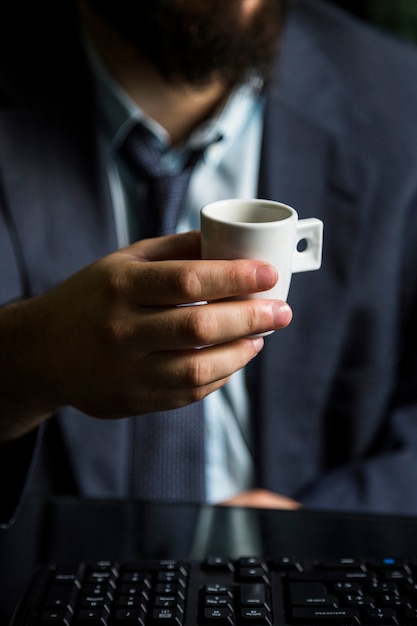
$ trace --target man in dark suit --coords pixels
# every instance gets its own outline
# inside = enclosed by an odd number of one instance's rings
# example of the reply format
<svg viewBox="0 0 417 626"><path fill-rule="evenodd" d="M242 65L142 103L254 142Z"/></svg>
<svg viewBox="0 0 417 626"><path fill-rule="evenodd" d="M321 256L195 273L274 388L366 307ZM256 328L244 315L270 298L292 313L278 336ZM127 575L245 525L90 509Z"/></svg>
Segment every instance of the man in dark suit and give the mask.
<svg viewBox="0 0 417 626"><path fill-rule="evenodd" d="M168 463L161 475L169 483L169 467L185 466L185 476L203 475L205 500L260 505L417 512L417 346L415 326L417 298L417 82L417 55L408 45L390 41L327 3L303 0L288 9L280 0L244 0L234 3L215 2L127 3L105 2L53 3L2 8L1 24L0 267L1 467L3 477L2 518L9 520L24 490L85 496L151 496L140 484L146 472L139 449L157 412L173 411L158 432L152 462ZM274 269L259 262L201 262L199 256L198 210L206 201L249 194L294 205L301 217L319 216L325 224L323 267L317 272L294 276L288 303L233 299L269 287L278 279ZM167 167L176 171L194 148L206 149L191 177L176 235L143 240L147 227L143 208L150 202L147 181L135 179L118 152L127 132L138 120L149 129ZM185 457L166 452L175 436L177 410L188 404L204 406L205 440L189 447L190 456L200 445L203 467L187 466ZM278 331L264 339L248 339L248 335L269 330ZM155 490L155 497L177 498L176 493ZM210 301L207 306L183 307L197 300Z"/></svg>

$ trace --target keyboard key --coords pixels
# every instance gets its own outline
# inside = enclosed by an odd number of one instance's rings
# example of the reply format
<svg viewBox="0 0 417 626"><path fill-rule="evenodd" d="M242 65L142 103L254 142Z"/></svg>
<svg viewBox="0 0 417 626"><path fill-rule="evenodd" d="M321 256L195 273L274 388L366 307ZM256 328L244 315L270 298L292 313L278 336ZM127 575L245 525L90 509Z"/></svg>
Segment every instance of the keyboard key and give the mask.
<svg viewBox="0 0 417 626"><path fill-rule="evenodd" d="M371 596L360 594L349 594L345 596L344 601L348 606L363 607L367 606L370 607L375 607L375 600Z"/></svg>
<svg viewBox="0 0 417 626"><path fill-rule="evenodd" d="M57 610L51 609L42 611L41 616L39 622L39 626L70 626L70 621L73 614L67 609L59 609Z"/></svg>
<svg viewBox="0 0 417 626"><path fill-rule="evenodd" d="M266 567L262 559L258 557L251 556L249 557L242 557L238 559L236 563L238 567L261 567L262 569L266 569Z"/></svg>
<svg viewBox="0 0 417 626"><path fill-rule="evenodd" d="M222 557L216 556L214 557L207 557L204 561L202 565L203 569L209 571L226 572L233 571L233 566L229 558Z"/></svg>
<svg viewBox="0 0 417 626"><path fill-rule="evenodd" d="M143 611L135 609L117 609L111 623L111 626L145 626L145 614Z"/></svg>
<svg viewBox="0 0 417 626"><path fill-rule="evenodd" d="M339 583L348 581L351 582L358 582L369 583L376 580L375 573L363 571L362 570L340 571L322 570L324 571L312 570L307 570L302 572L296 571L292 571L288 573L289 579L295 581L318 581Z"/></svg>
<svg viewBox="0 0 417 626"><path fill-rule="evenodd" d="M121 607L130 608L140 608L146 606L148 598L142 595L121 595L116 599L117 606Z"/></svg>
<svg viewBox="0 0 417 626"><path fill-rule="evenodd" d="M65 607L70 606L75 602L79 589L77 585L73 584L67 585L69 584L53 585L49 590L46 599L45 603L46 607L51 608L61 608Z"/></svg>
<svg viewBox="0 0 417 626"><path fill-rule="evenodd" d="M75 614L76 622L77 626L107 626L109 617L109 613L105 607L93 609L81 609Z"/></svg>
<svg viewBox="0 0 417 626"><path fill-rule="evenodd" d="M378 559L375 558L368 560L367 563L368 568L372 569L376 569L386 571L390 569L401 569L406 568L410 573L410 569L407 563L403 559L399 559L391 557L384 558Z"/></svg>
<svg viewBox="0 0 417 626"><path fill-rule="evenodd" d="M284 556L283 557L273 558L268 561L269 568L274 571L278 571L283 572L294 570L299 571L303 571L304 567L302 562L292 557Z"/></svg>
<svg viewBox="0 0 417 626"><path fill-rule="evenodd" d="M404 621L408 624L417 624L417 608L405 608L403 612Z"/></svg>
<svg viewBox="0 0 417 626"><path fill-rule="evenodd" d="M263 567L259 565L255 566L247 566L239 567L236 573L236 578L240 581L261 581L268 582L268 576Z"/></svg>
<svg viewBox="0 0 417 626"><path fill-rule="evenodd" d="M128 595L135 596L141 595L149 590L149 586L145 582L141 581L136 583L122 583L118 588L119 594L124 595Z"/></svg>
<svg viewBox="0 0 417 626"><path fill-rule="evenodd" d="M240 613L240 623L246 624L267 625L271 625L271 617L270 612L263 608L243 608Z"/></svg>
<svg viewBox="0 0 417 626"><path fill-rule="evenodd" d="M330 606L337 607L337 600L335 596L327 593L327 587L321 582L298 582L290 584L290 595L292 604L299 606Z"/></svg>
<svg viewBox="0 0 417 626"><path fill-rule="evenodd" d="M365 568L364 564L360 560L351 558L343 558L335 560L326 560L320 561L317 565L318 569L335 570L344 570L348 569L355 570L364 570Z"/></svg>
<svg viewBox="0 0 417 626"><path fill-rule="evenodd" d="M205 593L220 594L225 593L229 593L231 589L230 585L228 585L217 583L211 583L213 584L208 584L203 587L204 594Z"/></svg>
<svg viewBox="0 0 417 626"><path fill-rule="evenodd" d="M339 624L348 625L360 624L359 614L355 609L349 608L341 608L337 609L325 608L301 608L295 607L292 612L292 617L296 623L300 623L315 624L319 625L326 624L334 626Z"/></svg>
<svg viewBox="0 0 417 626"><path fill-rule="evenodd" d="M391 609L386 609L377 608L373 609L368 609L366 613L366 618L368 621L367 623L372 625L376 624L380 624L386 626L395 625L399 625L398 618L396 612Z"/></svg>
<svg viewBox="0 0 417 626"><path fill-rule="evenodd" d="M370 560L351 558L310 562L287 556L264 559L258 556L245 556L238 559L216 556L191 563L168 560L147 560L126 564L116 564L105 561L67 566L46 566L41 568L32 588L22 600L24 610L16 613L15 621L9 626L163 626L325 626L417 626L417 563L392 559Z"/></svg>
<svg viewBox="0 0 417 626"><path fill-rule="evenodd" d="M218 607L214 608L205 608L203 612L203 623L206 624L232 625L234 622L233 611L229 608L223 607Z"/></svg>
<svg viewBox="0 0 417 626"><path fill-rule="evenodd" d="M60 565L52 568L51 573L51 584L64 584L73 583L79 585L79 581L83 574L83 566L77 565L72 565Z"/></svg>
<svg viewBox="0 0 417 626"><path fill-rule="evenodd" d="M207 594L204 599L204 602L205 606L211 607L230 606L230 597L224 594L221 595Z"/></svg>
<svg viewBox="0 0 417 626"><path fill-rule="evenodd" d="M168 624L174 626L178 626L182 624L182 613L178 609L174 608L156 608L152 611L151 620L153 624Z"/></svg>
<svg viewBox="0 0 417 626"><path fill-rule="evenodd" d="M266 586L261 583L255 583L251 584L242 584L240 587L240 601L241 605L246 606L258 606L262 607L267 605L267 599Z"/></svg>
<svg viewBox="0 0 417 626"><path fill-rule="evenodd" d="M91 609L98 608L104 606L108 606L110 603L110 599L106 596L86 596L81 599L80 606L86 609Z"/></svg>

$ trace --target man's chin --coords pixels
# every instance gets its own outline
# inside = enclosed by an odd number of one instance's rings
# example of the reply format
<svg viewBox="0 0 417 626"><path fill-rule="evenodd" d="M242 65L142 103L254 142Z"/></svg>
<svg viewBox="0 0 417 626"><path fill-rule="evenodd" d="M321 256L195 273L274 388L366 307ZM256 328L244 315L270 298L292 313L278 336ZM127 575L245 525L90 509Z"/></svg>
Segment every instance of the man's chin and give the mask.
<svg viewBox="0 0 417 626"><path fill-rule="evenodd" d="M88 0L93 9L127 41L133 45L154 67L166 81L172 84L203 88L214 82L230 85L243 82L252 74L267 74L274 55L282 24L282 5L287 0L244 0L240 3L217 0L197 3L193 0L153 0L149 2L132 2L128 0Z"/></svg>

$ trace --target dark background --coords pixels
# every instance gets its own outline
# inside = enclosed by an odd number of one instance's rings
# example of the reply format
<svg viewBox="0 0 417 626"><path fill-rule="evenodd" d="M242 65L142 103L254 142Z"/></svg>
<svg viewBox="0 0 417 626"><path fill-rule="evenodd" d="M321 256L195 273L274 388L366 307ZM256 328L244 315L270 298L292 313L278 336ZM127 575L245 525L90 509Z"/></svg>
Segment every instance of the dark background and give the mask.
<svg viewBox="0 0 417 626"><path fill-rule="evenodd" d="M363 19L371 22L376 26L390 32L396 36L402 37L417 43L417 0L324 0L339 6L349 12L354 14Z"/></svg>

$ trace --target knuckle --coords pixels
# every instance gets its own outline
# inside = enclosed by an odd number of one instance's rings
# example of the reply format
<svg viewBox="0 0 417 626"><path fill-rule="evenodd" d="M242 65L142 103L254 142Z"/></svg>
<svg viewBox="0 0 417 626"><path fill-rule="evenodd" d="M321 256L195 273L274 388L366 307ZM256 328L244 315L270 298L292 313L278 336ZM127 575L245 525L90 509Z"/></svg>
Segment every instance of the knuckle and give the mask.
<svg viewBox="0 0 417 626"><path fill-rule="evenodd" d="M125 268L115 268L111 267L108 271L107 280L107 295L114 298L116 301L119 299L129 300L129 294L132 288L131 286L132 280L131 273Z"/></svg>
<svg viewBox="0 0 417 626"><path fill-rule="evenodd" d="M102 315L100 321L96 321L95 333L98 335L103 347L115 349L119 346L123 346L130 337L131 339L133 332L132 321L120 311L118 305L108 307L106 311Z"/></svg>
<svg viewBox="0 0 417 626"><path fill-rule="evenodd" d="M204 388L200 387L195 387L189 391L188 398L188 404L192 404L201 400L203 400L206 395Z"/></svg>
<svg viewBox="0 0 417 626"><path fill-rule="evenodd" d="M195 306L187 307L188 311L188 315L186 325L186 331L189 338L197 345L207 345L213 343L214 338L218 329L217 321L215 316L207 306L203 305L199 306Z"/></svg>
<svg viewBox="0 0 417 626"><path fill-rule="evenodd" d="M115 348L118 346L123 346L126 342L133 334L131 325L126 318L115 316L117 315L112 315L107 318L107 322L104 324L103 329L104 340L107 346L112 346Z"/></svg>
<svg viewBox="0 0 417 626"><path fill-rule="evenodd" d="M254 334L261 331L259 329L265 330L265 326L267 323L268 327L271 323L271 317L269 313L266 313L267 309L263 306L259 304L259 301L253 300L249 300L245 302L246 306L246 311L245 320L247 331L249 335Z"/></svg>
<svg viewBox="0 0 417 626"><path fill-rule="evenodd" d="M242 276L240 271L239 273L236 263L232 261L228 267L227 278L227 282L230 288L231 288L235 291L239 289L241 282Z"/></svg>
<svg viewBox="0 0 417 626"><path fill-rule="evenodd" d="M210 379L211 369L206 359L202 358L203 354L197 354L190 357L185 368L185 384L191 391L192 397L196 400L200 399L203 391L199 389L206 384Z"/></svg>
<svg viewBox="0 0 417 626"><path fill-rule="evenodd" d="M99 281L96 282L99 286L99 291L96 292L95 296L102 311L111 316L118 307L119 303L125 299L124 293L127 290L126 277L124 273L115 271L112 267L106 269L101 275Z"/></svg>
<svg viewBox="0 0 417 626"><path fill-rule="evenodd" d="M250 332L254 331L259 327L260 317L258 308L255 306L251 306L248 312L247 318L248 328Z"/></svg>
<svg viewBox="0 0 417 626"><path fill-rule="evenodd" d="M178 272L176 277L178 290L180 295L190 301L196 301L201 299L202 293L202 286L200 278L197 272L191 266L187 266L181 268Z"/></svg>
<svg viewBox="0 0 417 626"><path fill-rule="evenodd" d="M96 320L96 332L101 334L101 338L106 346L113 345L121 342L132 333L132 324L130 319L125 313L124 304L128 298L129 286L130 280L129 273L124 271L117 271L109 263L106 267L102 268L101 284L101 288L97 303L101 310L100 318Z"/></svg>

